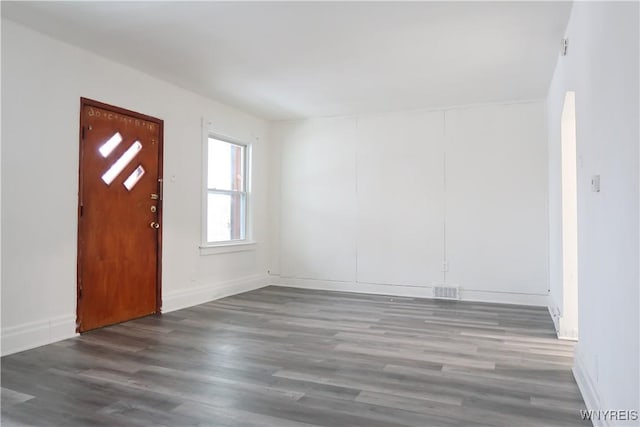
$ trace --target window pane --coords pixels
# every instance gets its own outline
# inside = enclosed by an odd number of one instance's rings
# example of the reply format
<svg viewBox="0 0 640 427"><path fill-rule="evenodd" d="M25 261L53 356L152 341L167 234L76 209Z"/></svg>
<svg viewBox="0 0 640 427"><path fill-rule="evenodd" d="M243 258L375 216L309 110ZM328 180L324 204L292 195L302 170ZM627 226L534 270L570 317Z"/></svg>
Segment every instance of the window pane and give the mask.
<svg viewBox="0 0 640 427"><path fill-rule="evenodd" d="M207 238L208 242L214 242L245 239L245 196L242 194L223 194L208 192L208 217Z"/></svg>
<svg viewBox="0 0 640 427"><path fill-rule="evenodd" d="M102 176L103 181L109 186L113 181L123 170L136 156L138 152L142 149L142 145L139 141L135 141L133 145L119 158L115 162Z"/></svg>
<svg viewBox="0 0 640 427"><path fill-rule="evenodd" d="M107 157L122 141L122 137L120 133L116 132L113 136L102 145L99 149L99 151L103 157Z"/></svg>
<svg viewBox="0 0 640 427"><path fill-rule="evenodd" d="M245 157L245 146L230 143L212 138L208 138L208 188L221 190L244 191Z"/></svg>
<svg viewBox="0 0 640 427"><path fill-rule="evenodd" d="M144 175L145 171L142 165L139 165L130 175L124 182L124 186L125 186L127 190L131 191L139 181L142 177Z"/></svg>

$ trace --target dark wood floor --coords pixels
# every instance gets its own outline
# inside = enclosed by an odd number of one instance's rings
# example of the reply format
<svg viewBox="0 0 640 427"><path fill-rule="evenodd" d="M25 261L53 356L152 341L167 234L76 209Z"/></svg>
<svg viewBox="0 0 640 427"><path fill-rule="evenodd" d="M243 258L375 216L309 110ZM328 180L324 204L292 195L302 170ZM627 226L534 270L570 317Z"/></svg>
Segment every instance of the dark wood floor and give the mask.
<svg viewBox="0 0 640 427"><path fill-rule="evenodd" d="M588 425L580 421L579 410L585 407L571 372L573 343L556 340L550 317L544 308L461 302L453 302L269 287L156 317L148 317L99 330L71 339L2 358L2 425L78 426L82 425L127 426L150 425L179 426L312 426L559 426Z"/></svg>

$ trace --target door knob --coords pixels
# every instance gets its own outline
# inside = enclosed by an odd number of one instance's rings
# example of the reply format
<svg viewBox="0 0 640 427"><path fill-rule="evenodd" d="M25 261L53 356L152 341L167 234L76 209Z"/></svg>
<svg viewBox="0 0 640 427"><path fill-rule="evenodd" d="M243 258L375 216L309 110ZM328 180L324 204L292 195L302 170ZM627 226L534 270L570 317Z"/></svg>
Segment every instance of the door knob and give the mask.
<svg viewBox="0 0 640 427"><path fill-rule="evenodd" d="M160 226L160 224L156 222L151 222L150 225L150 227L154 229L158 229Z"/></svg>

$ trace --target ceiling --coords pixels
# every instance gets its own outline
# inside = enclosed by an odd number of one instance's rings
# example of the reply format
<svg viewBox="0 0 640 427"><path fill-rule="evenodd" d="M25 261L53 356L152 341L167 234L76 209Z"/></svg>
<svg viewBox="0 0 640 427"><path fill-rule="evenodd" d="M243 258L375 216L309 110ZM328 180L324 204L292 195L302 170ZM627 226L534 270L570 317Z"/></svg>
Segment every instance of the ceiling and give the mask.
<svg viewBox="0 0 640 427"><path fill-rule="evenodd" d="M542 99L546 95L558 55L561 40L572 4L564 2L112 2L12 2L2 1L2 16L54 37L173 83L179 86L268 119L277 120L305 117L332 116L422 108L435 108L482 103Z"/></svg>

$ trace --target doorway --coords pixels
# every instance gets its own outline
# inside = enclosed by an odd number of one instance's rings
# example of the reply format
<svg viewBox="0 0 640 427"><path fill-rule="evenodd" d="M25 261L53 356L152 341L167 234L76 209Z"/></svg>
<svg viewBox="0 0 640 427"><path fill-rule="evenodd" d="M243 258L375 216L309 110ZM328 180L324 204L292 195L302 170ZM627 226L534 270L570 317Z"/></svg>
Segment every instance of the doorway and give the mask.
<svg viewBox="0 0 640 427"><path fill-rule="evenodd" d="M561 158L562 180L562 278L563 282L562 309L559 335L564 338L578 340L578 232L577 201L577 157L575 91L568 91L565 96L561 120Z"/></svg>
<svg viewBox="0 0 640 427"><path fill-rule="evenodd" d="M155 118L81 97L80 114L80 154L79 165L77 331L82 332L160 312L161 302L162 183L163 121Z"/></svg>

